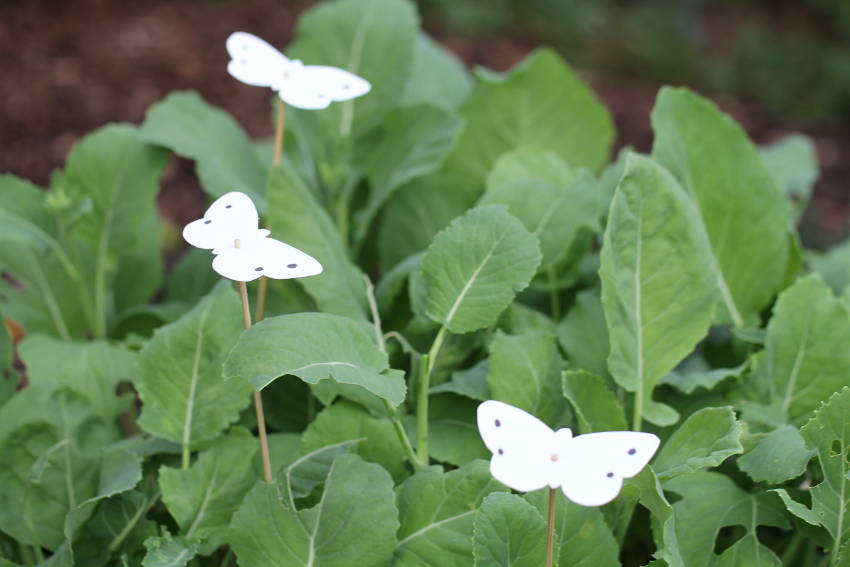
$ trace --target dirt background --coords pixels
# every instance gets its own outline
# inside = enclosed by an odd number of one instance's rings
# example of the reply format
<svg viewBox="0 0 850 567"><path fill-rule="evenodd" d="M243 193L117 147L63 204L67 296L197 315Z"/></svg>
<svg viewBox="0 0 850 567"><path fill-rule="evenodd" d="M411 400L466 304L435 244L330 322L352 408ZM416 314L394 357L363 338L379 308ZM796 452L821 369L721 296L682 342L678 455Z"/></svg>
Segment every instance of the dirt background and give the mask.
<svg viewBox="0 0 850 567"><path fill-rule="evenodd" d="M280 45L290 42L297 16L314 2L270 0L147 0L131 2L112 0L2 0L0 8L0 172L17 175L47 186L51 171L61 166L72 144L85 133L108 122L141 123L148 107L174 89L197 89L210 103L227 109L254 137L271 136L268 92L244 86L226 74L225 38L234 30L249 31ZM796 128L815 139L822 173L812 202L800 225L806 245L821 248L845 239L850 217L850 131L838 127ZM652 142L649 115L659 84L596 69L578 69L614 114L618 130L617 147L628 145L647 152ZM436 23L425 21L425 28L469 65L481 65L500 70L507 69L538 45L528 37L468 38L445 35ZM175 162L165 176L160 204L163 214L178 223L197 217L204 201L189 163ZM735 117L758 143L771 142L793 129L770 118L754 104L717 93L706 93Z"/></svg>

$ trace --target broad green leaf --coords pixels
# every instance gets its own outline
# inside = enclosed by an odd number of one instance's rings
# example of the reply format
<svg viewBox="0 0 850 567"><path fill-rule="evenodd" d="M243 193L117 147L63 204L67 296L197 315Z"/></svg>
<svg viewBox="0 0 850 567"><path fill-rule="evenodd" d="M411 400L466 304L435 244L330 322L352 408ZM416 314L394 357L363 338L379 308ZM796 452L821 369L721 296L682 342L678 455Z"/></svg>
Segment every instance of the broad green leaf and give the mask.
<svg viewBox="0 0 850 567"><path fill-rule="evenodd" d="M287 51L287 55L303 60L305 64L331 65L345 69L370 81L372 89L366 96L336 104L321 112L323 120L334 125L344 138L350 133L358 135L377 125L388 112L401 101L412 69L418 24L418 18L414 5L406 0L338 0L315 6L299 20L296 30L296 41Z"/></svg>
<svg viewBox="0 0 850 567"><path fill-rule="evenodd" d="M474 562L475 567L538 567L544 564L546 549L546 522L541 514L535 507L516 495L502 492L496 492L486 497L475 515L473 540Z"/></svg>
<svg viewBox="0 0 850 567"><path fill-rule="evenodd" d="M357 215L355 241L360 242L364 239L376 214L393 192L412 180L435 171L454 144L462 127L462 120L452 112L433 105L421 104L420 105L403 107L393 110L374 134L377 141L366 165L366 172L370 187L369 196L364 208Z"/></svg>
<svg viewBox="0 0 850 567"><path fill-rule="evenodd" d="M133 248L121 251L118 268L112 285L113 289L115 311L119 314L148 302L164 281L164 265L162 256L163 224L157 211L154 209L149 211L136 234L136 240Z"/></svg>
<svg viewBox="0 0 850 567"><path fill-rule="evenodd" d="M761 157L766 167L773 177L777 186L781 188L791 202L791 206L794 212L794 221L798 222L808 206L814 184L819 176L819 169L816 149L813 141L807 136L800 134L791 134L769 145L760 148Z"/></svg>
<svg viewBox="0 0 850 567"><path fill-rule="evenodd" d="M510 335L497 330L489 346L489 364L487 382L492 398L509 403L534 415L551 426L563 425L568 402L561 396L561 373L564 366L559 354L556 338L551 334L532 332L515 335Z"/></svg>
<svg viewBox="0 0 850 567"><path fill-rule="evenodd" d="M693 472L705 468L715 467L731 456L744 452L741 443L742 425L736 418L733 408L728 407L706 407L689 416L664 443L653 463L653 467L658 477L662 480Z"/></svg>
<svg viewBox="0 0 850 567"><path fill-rule="evenodd" d="M367 320L367 313L365 289L360 269L350 261L344 241L325 210L316 200L314 196L301 180L289 169L278 167L271 171L268 184L269 226L274 237L284 241L313 256L323 264L324 270L322 274L298 280L315 300L321 310L355 319Z"/></svg>
<svg viewBox="0 0 850 567"><path fill-rule="evenodd" d="M432 387L429 391L430 394L443 393L454 393L474 400L483 401L490 399L490 394L487 382L488 370L488 362L486 359L481 361L471 368L453 372L451 380L442 383Z"/></svg>
<svg viewBox="0 0 850 567"><path fill-rule="evenodd" d="M422 469L403 483L398 490L398 504L400 525L394 563L398 567L468 567L472 561L472 541L474 516L482 500L490 493L501 490L501 485L490 476L488 463L477 460L457 469L445 473L438 465Z"/></svg>
<svg viewBox="0 0 850 567"><path fill-rule="evenodd" d="M624 502L629 503L628 499L639 500L640 504L649 511L652 531L656 547L653 556L666 562L667 567L692 567L684 560L677 528L679 520L673 508L665 496L660 483L652 467L647 466L634 478L627 480L619 499Z"/></svg>
<svg viewBox="0 0 850 567"><path fill-rule="evenodd" d="M596 172L607 162L615 131L609 112L557 54L549 49L541 49L534 52L507 73L502 75L478 69L474 89L460 110L467 123L456 149L447 160L446 167L458 175L458 182L466 189L476 190L482 186L494 163L504 152L521 147L552 150L573 166L584 166Z"/></svg>
<svg viewBox="0 0 850 567"><path fill-rule="evenodd" d="M379 464L391 474L394 479L401 479L407 476L404 448L398 438L391 420L384 417L375 417L354 403L343 400L333 404L320 412L303 433L301 451L308 452L336 443L358 439L364 439L356 444L351 452L358 455L367 461Z"/></svg>
<svg viewBox="0 0 850 567"><path fill-rule="evenodd" d="M19 346L19 354L27 369L27 376L31 384L43 384L55 387L62 386L75 391L88 398L98 413L108 418L114 418L126 408L126 404L116 394L116 388L120 382L132 382L136 376L137 354L123 346L102 341L86 342L69 342L42 335L29 335Z"/></svg>
<svg viewBox="0 0 850 567"><path fill-rule="evenodd" d="M708 365L703 362L703 369L678 368L665 376L660 383L664 384L668 384L686 394L691 394L699 388L710 390L726 379L732 377L739 377L749 365L746 361L739 366L730 368L718 368L708 369ZM684 365L688 364L687 360Z"/></svg>
<svg viewBox="0 0 850 567"><path fill-rule="evenodd" d="M426 311L429 317L456 333L464 333L480 329L493 324L519 291L526 287L540 262L540 252L535 238L501 206L490 205L476 208L452 222L450 226L437 235L422 260L421 266L427 285Z"/></svg>
<svg viewBox="0 0 850 567"><path fill-rule="evenodd" d="M773 431L759 441L756 446L738 459L737 463L740 469L745 472L756 482L767 482L771 484L779 484L785 481L798 477L804 473L807 464L815 452L806 448L805 441L797 428L790 425L785 425Z"/></svg>
<svg viewBox="0 0 850 567"><path fill-rule="evenodd" d="M421 261L422 253L417 253L407 258L394 266L388 271L382 275L380 282L375 287L375 297L380 313L390 315L395 301L403 292L406 284L413 273L417 272Z"/></svg>
<svg viewBox="0 0 850 567"><path fill-rule="evenodd" d="M850 388L844 387L820 406L811 419L800 429L808 447L814 450L817 455L823 480L811 488L811 509L795 502L782 490L778 490L789 511L807 522L820 524L829 534L832 544L828 550L834 564L838 564L840 549L850 541L850 463L847 456L850 451Z"/></svg>
<svg viewBox="0 0 850 567"><path fill-rule="evenodd" d="M669 170L691 197L699 210L697 223L704 224L718 269L715 277L720 288L724 310L722 317L739 327L752 321L782 285L788 259L788 204L754 146L739 125L723 113L712 103L686 90L664 87L659 94L651 116L655 137L652 155L658 162Z"/></svg>
<svg viewBox="0 0 850 567"><path fill-rule="evenodd" d="M224 369L225 377L248 380L256 389L261 389L280 376L293 375L310 384L316 384L325 379L330 379L340 385L365 390L388 401L395 407L405 399L406 387L401 373L388 370L387 354L380 351L365 327L348 318L324 313L302 313L274 317L264 320L244 332L228 357Z"/></svg>
<svg viewBox="0 0 850 567"><path fill-rule="evenodd" d="M18 396L28 412L25 422L9 415L16 411L14 398L0 413L0 425L18 421L17 427L4 428L0 440L0 509L0 529L27 545L39 545L53 551L65 540L65 519L68 512L104 491L108 492L113 483L121 484L124 478L100 478L104 453L102 449L118 436L115 427L90 409L88 400L69 390L33 386Z"/></svg>
<svg viewBox="0 0 850 567"><path fill-rule="evenodd" d="M106 331L106 319L114 308L112 296L118 297L122 293L108 291L114 284L121 257L137 250L139 234L156 214L156 198L159 188L158 182L168 161L166 152L143 141L137 128L127 125L114 124L103 127L86 136L74 146L67 160L64 173L51 191L55 198L65 198L77 209L64 215L71 224L69 235L78 238L93 250L90 272L86 276L91 283L95 319L93 331L96 336L103 336Z"/></svg>
<svg viewBox="0 0 850 567"><path fill-rule="evenodd" d="M149 538L144 542L147 552L142 562L142 567L185 567L188 563L197 553L197 544L189 542L185 537L174 537L163 528L163 535Z"/></svg>
<svg viewBox="0 0 850 567"><path fill-rule="evenodd" d="M165 300L172 302L183 302L193 305L209 292L222 279L211 267L210 252L206 250L190 247L180 258L171 270L165 292Z"/></svg>
<svg viewBox="0 0 850 567"><path fill-rule="evenodd" d="M433 459L457 466L462 466L476 459L488 459L491 455L484 445L477 427L476 418L477 401L455 395L448 394L431 397L429 409L429 453ZM417 439L414 416L408 416L409 436L415 448Z"/></svg>
<svg viewBox="0 0 850 567"><path fill-rule="evenodd" d="M236 342L242 330L242 313L237 295L227 282L222 282L192 310L175 322L160 328L140 352L139 375L135 383L143 404L139 425L151 434L194 448L214 440L239 414L250 402L250 388L244 381L223 381L222 366L228 352Z"/></svg>
<svg viewBox="0 0 850 567"><path fill-rule="evenodd" d="M409 105L425 103L453 109L460 105L469 94L472 88L472 80L459 59L450 51L442 46L425 33L420 33L415 42L412 69L403 93L402 104Z"/></svg>
<svg viewBox="0 0 850 567"><path fill-rule="evenodd" d="M665 170L650 160L633 154L628 158L625 172L611 206L601 256L602 305L607 323L611 347L608 364L611 373L618 383L630 392L635 392L636 424L640 421L641 411L649 421L661 421L651 412L652 392L658 381L683 359L706 334L713 317L717 295L712 258L706 237L699 223L699 215L678 184Z"/></svg>
<svg viewBox="0 0 850 567"><path fill-rule="evenodd" d="M578 420L579 430L582 434L603 431L616 431L628 429L624 412L622 407L614 394L599 376L583 371L568 371L563 373L562 382L563 394L569 401Z"/></svg>
<svg viewBox="0 0 850 567"><path fill-rule="evenodd" d="M850 242L843 242L823 252L807 251L806 256L807 262L813 270L821 275L824 280L833 290L837 294L842 294L845 290L847 285L850 280Z"/></svg>
<svg viewBox="0 0 850 567"><path fill-rule="evenodd" d="M754 359L753 373L744 385L745 389L755 389L766 406L765 411L771 415L774 423L788 422L800 425L822 401L847 383L847 377L850 372L850 352L843 347L850 338L850 305L842 298L836 298L820 277L813 274L801 278L781 294L773 309L773 316L768 324L765 350ZM745 419L749 414L746 408L755 405L751 403L745 406Z"/></svg>
<svg viewBox="0 0 850 567"><path fill-rule="evenodd" d="M354 439L322 447L309 452L305 452L286 466L282 471L280 481L283 485L291 508L295 507L294 500L308 496L318 485L324 482L331 468L336 457L346 453L364 439Z"/></svg>
<svg viewBox="0 0 850 567"><path fill-rule="evenodd" d="M788 522L783 513L779 501L767 493L750 494L740 488L728 477L719 473L707 471L697 471L692 474L679 476L664 483L665 489L682 496L673 506L676 519L676 534L682 555L688 567L705 567L711 565L757 565L770 566L779 565L778 559L769 548L759 542L756 531L758 526L788 527ZM719 557L714 551L716 539L721 528L727 526L742 526L746 531L745 535ZM758 562L732 561L736 555L751 556L755 553L762 558Z"/></svg>
<svg viewBox="0 0 850 567"><path fill-rule="evenodd" d="M559 489L556 494L555 530L556 532L555 547L559 549L559 560L554 564L560 567L570 567L586 565L596 567L619 567L619 546L598 508L580 506L569 501ZM546 517L548 513L548 495L546 489L525 494L524 498L536 508L542 517Z"/></svg>
<svg viewBox="0 0 850 567"><path fill-rule="evenodd" d="M566 353L570 367L585 370L602 377L608 376L607 358L610 352L610 347L607 327L598 289L588 289L578 293L574 304L558 326L557 331L559 342Z"/></svg>
<svg viewBox="0 0 850 567"><path fill-rule="evenodd" d="M519 219L530 232L539 238L542 257L541 270L549 267L565 255L583 227L598 231L598 200L593 184L588 182L555 152L526 148L519 148L499 156L487 177L486 190L478 204L504 204L512 215Z"/></svg>
<svg viewBox="0 0 850 567"><path fill-rule="evenodd" d="M549 316L538 310L518 302L514 302L504 311L498 323L498 328L505 332L512 334L520 334L528 332L541 332L551 334L555 334L557 327L555 322Z"/></svg>
<svg viewBox="0 0 850 567"><path fill-rule="evenodd" d="M132 490L142 480L142 458L125 450L105 449L102 454L100 462L100 468L96 493L85 500L70 510L65 518L64 531L69 556L74 558L74 550L72 544L84 524L91 518L99 504L107 499Z"/></svg>
<svg viewBox="0 0 850 567"><path fill-rule="evenodd" d="M27 332L49 333L64 339L83 336L92 330L91 309L91 298L79 266L72 262L68 252L59 241L57 223L46 204L44 191L34 185L10 175L1 175L0 180L0 267L8 276L0 281L0 292L10 300L4 304L4 313L22 325Z"/></svg>
<svg viewBox="0 0 850 567"><path fill-rule="evenodd" d="M472 206L477 198L478 194L458 190L455 180L441 169L433 174L417 178L398 190L388 201L383 211L379 239L379 252L383 268L387 270L412 255L424 251L430 244L435 235L449 224L452 220Z"/></svg>
<svg viewBox="0 0 850 567"><path fill-rule="evenodd" d="M268 567L310 566L315 567L349 567L354 564L364 567L384 567L391 559L395 548L398 517L391 477L379 465L364 462L355 455L340 455L334 462L327 476L321 500L312 509L296 510L285 500L280 499L276 486L258 482L246 497L241 507L234 516L229 540L241 564Z"/></svg>
<svg viewBox="0 0 850 567"><path fill-rule="evenodd" d="M252 149L250 141L241 126L226 112L207 103L195 91L179 91L172 94L149 108L140 133L145 140L168 148L178 155L195 161L200 183L207 194L215 198L234 190L242 191L249 195L260 210L265 210L265 197L266 167L259 162Z"/></svg>
<svg viewBox="0 0 850 567"><path fill-rule="evenodd" d="M225 543L231 517L257 479L251 463L258 446L256 439L246 430L235 427L228 435L221 438L210 448L199 455L198 459L189 469L181 470L164 466L159 469L159 483L163 501L180 528L181 534L187 541L199 544L199 552L206 555Z"/></svg>

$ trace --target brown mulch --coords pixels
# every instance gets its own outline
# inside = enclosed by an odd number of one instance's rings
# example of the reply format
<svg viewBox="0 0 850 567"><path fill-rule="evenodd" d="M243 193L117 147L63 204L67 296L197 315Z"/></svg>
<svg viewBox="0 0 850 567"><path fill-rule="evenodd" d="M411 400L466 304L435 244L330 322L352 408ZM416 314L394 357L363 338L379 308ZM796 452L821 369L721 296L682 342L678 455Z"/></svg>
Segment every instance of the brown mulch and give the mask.
<svg viewBox="0 0 850 567"><path fill-rule="evenodd" d="M139 2L100 0L3 0L0 9L0 172L10 172L46 186L52 170L62 165L72 143L87 132L107 122L141 122L148 107L174 89L197 89L206 100L231 112L253 137L270 135L268 92L244 86L227 76L224 40L233 31L241 28L283 45L290 40L297 16L313 2L270 0L146 0ZM804 131L816 140L822 172L813 203L802 222L805 241L820 246L840 241L846 235L850 213L850 194L847 190L850 172L850 132ZM644 152L650 148L652 137L648 118L658 86L582 69L582 73L613 113L618 127L618 146L630 145ZM468 63L506 70L536 45L527 39L472 40L438 36L441 41ZM195 217L204 202L188 164L178 162L167 172L160 201L162 212L179 224ZM752 104L709 93L723 108L741 122L756 142L769 142L791 131L767 119Z"/></svg>

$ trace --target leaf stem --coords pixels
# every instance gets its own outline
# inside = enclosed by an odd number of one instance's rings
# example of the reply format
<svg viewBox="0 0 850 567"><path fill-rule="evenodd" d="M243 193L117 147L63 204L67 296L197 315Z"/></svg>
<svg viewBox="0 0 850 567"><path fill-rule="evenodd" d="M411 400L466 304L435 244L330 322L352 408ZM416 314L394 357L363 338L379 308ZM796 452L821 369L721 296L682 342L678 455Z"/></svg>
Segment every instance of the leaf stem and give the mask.
<svg viewBox="0 0 850 567"><path fill-rule="evenodd" d="M633 426L632 427L633 431L641 431L642 421L643 397L643 385L640 383L634 394Z"/></svg>
<svg viewBox="0 0 850 567"><path fill-rule="evenodd" d="M801 545L805 541L801 531L795 530L792 536L792 538L788 545L782 554L781 559L782 565L794 565L793 560L797 555Z"/></svg>
<svg viewBox="0 0 850 567"><path fill-rule="evenodd" d="M254 402L258 426L259 436L263 466L264 478L267 483L272 484L273 480L271 469L270 457L263 406L260 391L255 389L253 393L254 395ZM247 290L246 282L238 282L239 291L242 304L243 318L243 324L246 330L252 326ZM237 239L237 248L239 247Z"/></svg>
<svg viewBox="0 0 850 567"><path fill-rule="evenodd" d="M390 416L395 432L405 451L407 458L415 470L421 468L427 463L421 462L414 451L411 443L397 412L386 399L382 399L385 408ZM385 337L382 330L382 326L380 316L374 294L374 286L368 276L364 274L363 278L365 282L367 299L370 307L376 341L381 352L386 353L386 346Z"/></svg>
<svg viewBox="0 0 850 567"><path fill-rule="evenodd" d="M422 466L426 466L429 461L428 439L429 393L431 376L439 354L448 333L446 326L441 326L428 353L422 356L420 360L419 385L417 400L417 457Z"/></svg>
<svg viewBox="0 0 850 567"><path fill-rule="evenodd" d="M550 488L549 492L548 507L547 532L547 542L546 563L546 567L552 567L553 563L554 549L554 530L555 522L557 489Z"/></svg>

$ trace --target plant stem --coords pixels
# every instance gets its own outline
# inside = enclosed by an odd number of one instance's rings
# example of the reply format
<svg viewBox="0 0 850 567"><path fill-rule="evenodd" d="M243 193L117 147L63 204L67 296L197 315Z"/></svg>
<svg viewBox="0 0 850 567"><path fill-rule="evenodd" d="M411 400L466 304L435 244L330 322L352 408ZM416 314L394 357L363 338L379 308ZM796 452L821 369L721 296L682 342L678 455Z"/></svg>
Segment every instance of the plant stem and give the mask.
<svg viewBox="0 0 850 567"><path fill-rule="evenodd" d="M642 422L643 390L643 386L638 384L638 387L634 394L633 424L632 429L634 431L641 431Z"/></svg>
<svg viewBox="0 0 850 567"><path fill-rule="evenodd" d="M426 466L429 462L428 435L429 395L431 375L435 366L441 348L447 336L448 332L446 326L441 326L433 343L428 353L422 356L420 360L419 384L417 402L417 457L422 466Z"/></svg>
<svg viewBox="0 0 850 567"><path fill-rule="evenodd" d="M554 531L556 508L557 501L556 503L557 490L551 487L549 491L548 509L547 532L547 542L546 567L552 567L553 563L554 547Z"/></svg>
<svg viewBox="0 0 850 567"><path fill-rule="evenodd" d="M30 547L25 545L19 541L16 540L18 546L20 559L21 559L27 567L35 566L36 564L31 551Z"/></svg>
<svg viewBox="0 0 850 567"><path fill-rule="evenodd" d="M273 480L271 469L270 457L261 395L258 390L254 390L254 401L258 426L259 436L263 466L264 478L267 483L272 484ZM245 329L249 329L252 325L247 292L247 287L245 282L238 282L243 314L243 324ZM237 248L239 247L237 239Z"/></svg>
<svg viewBox="0 0 850 567"><path fill-rule="evenodd" d="M285 126L285 116L286 106L283 100L278 97L278 108L276 125L272 167L278 167L281 162L284 138ZM265 276L261 276L258 285L257 301L255 307L255 322L263 321L266 302L267 288L268 281Z"/></svg>
<svg viewBox="0 0 850 567"><path fill-rule="evenodd" d="M784 565L794 565L793 560L796 556L800 547L804 541L804 538L801 532L795 530L791 540L781 556L781 563Z"/></svg>
<svg viewBox="0 0 850 567"><path fill-rule="evenodd" d="M426 465L418 459L412 447L411 443L397 412L386 399L382 399L384 406L392 421L395 432L405 451L407 457L414 469L418 469ZM363 277L365 282L367 299L370 307L373 323L374 332L379 349L386 354L386 344L382 328L380 316L374 294L374 287L368 276L364 274Z"/></svg>

